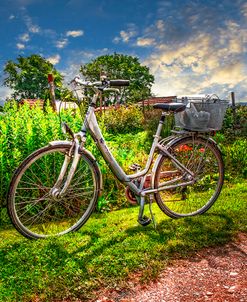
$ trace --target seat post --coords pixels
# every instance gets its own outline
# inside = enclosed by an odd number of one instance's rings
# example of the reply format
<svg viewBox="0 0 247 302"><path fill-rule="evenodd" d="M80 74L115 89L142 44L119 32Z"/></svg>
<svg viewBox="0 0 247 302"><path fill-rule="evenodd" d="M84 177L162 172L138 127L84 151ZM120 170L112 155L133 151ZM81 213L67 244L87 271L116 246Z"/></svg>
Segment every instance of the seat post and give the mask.
<svg viewBox="0 0 247 302"><path fill-rule="evenodd" d="M163 124L165 123L166 115L169 115L165 112L162 112L159 123L157 129L155 136L156 137L160 138L161 130L162 132Z"/></svg>

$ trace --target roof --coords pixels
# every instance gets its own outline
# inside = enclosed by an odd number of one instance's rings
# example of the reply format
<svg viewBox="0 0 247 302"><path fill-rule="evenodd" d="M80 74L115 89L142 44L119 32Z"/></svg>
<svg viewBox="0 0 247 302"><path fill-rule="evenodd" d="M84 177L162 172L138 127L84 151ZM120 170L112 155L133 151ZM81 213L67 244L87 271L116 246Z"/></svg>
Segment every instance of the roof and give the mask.
<svg viewBox="0 0 247 302"><path fill-rule="evenodd" d="M40 99L23 99L18 103L22 105L25 103L27 103L31 106L33 106L38 103L40 104L38 105L42 108L43 108L44 102L44 100Z"/></svg>
<svg viewBox="0 0 247 302"><path fill-rule="evenodd" d="M172 102L175 97L176 99L176 96L167 96L165 97L154 97L143 100L138 102L138 104L144 106L142 105L146 106L153 105L157 103L168 103Z"/></svg>

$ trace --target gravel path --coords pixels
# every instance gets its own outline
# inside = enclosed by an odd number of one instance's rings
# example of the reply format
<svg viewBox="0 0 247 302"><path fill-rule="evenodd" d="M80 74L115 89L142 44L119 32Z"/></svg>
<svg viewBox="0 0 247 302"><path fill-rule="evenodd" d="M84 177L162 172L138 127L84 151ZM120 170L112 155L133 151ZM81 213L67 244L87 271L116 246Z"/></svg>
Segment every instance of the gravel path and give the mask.
<svg viewBox="0 0 247 302"><path fill-rule="evenodd" d="M157 280L145 286L140 285L138 281L138 276L133 276L133 279L129 280L126 289L118 290L106 290L100 293L95 302L183 302L205 301L222 302L247 302L247 234L241 233L236 240L223 246L205 249L187 259L173 261L159 276Z"/></svg>

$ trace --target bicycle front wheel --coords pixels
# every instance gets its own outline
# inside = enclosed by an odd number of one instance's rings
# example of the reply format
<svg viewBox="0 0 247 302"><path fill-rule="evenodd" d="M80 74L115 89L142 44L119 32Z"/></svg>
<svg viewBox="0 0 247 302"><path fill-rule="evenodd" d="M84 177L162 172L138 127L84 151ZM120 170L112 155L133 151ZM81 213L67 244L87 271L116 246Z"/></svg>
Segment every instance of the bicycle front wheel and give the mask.
<svg viewBox="0 0 247 302"><path fill-rule="evenodd" d="M16 171L11 182L8 195L8 211L11 219L15 227L20 233L29 238L42 238L60 235L77 230L85 223L94 209L100 192L99 172L98 167L86 154L80 153L80 159L77 168L70 184L64 195L60 197L54 197L51 192L57 180L64 162L65 156L68 156L71 144L62 144L54 146L48 146L40 149L31 154L20 166ZM73 156L70 156L70 162L66 172L69 171ZM62 186L65 180L64 179L60 186Z"/></svg>
<svg viewBox="0 0 247 302"><path fill-rule="evenodd" d="M175 187L161 191L154 194L157 204L164 213L173 218L192 216L206 212L213 204L219 196L223 184L224 176L224 167L221 153L217 146L209 140L202 138L186 137L174 142L169 149L169 152L183 165L189 170L194 173L194 183L190 185L186 185L180 186L180 184L188 183L192 178L190 174L182 169L169 157L163 156L159 159L154 180L154 188L158 188L166 185L166 182Z"/></svg>

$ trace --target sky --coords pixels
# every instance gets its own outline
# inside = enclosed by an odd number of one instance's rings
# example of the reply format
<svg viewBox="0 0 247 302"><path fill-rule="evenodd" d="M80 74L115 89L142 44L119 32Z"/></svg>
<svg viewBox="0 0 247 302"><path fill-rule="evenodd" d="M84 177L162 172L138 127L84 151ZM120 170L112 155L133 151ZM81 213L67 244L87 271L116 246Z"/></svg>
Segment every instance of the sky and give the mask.
<svg viewBox="0 0 247 302"><path fill-rule="evenodd" d="M100 55L111 54L115 52L138 57L142 65L147 65L156 79L151 92L158 96L202 94L214 93L223 98L228 98L231 91L235 92L237 101L247 101L247 1L237 0L214 1L210 0L194 0L188 1L176 0L170 1L138 0L0 0L0 101L10 94L9 88L3 86L4 74L4 66L7 60L15 60L19 56L28 56L32 54L39 54L54 64L55 68L63 74L66 81L79 73L80 65L88 62Z"/></svg>

